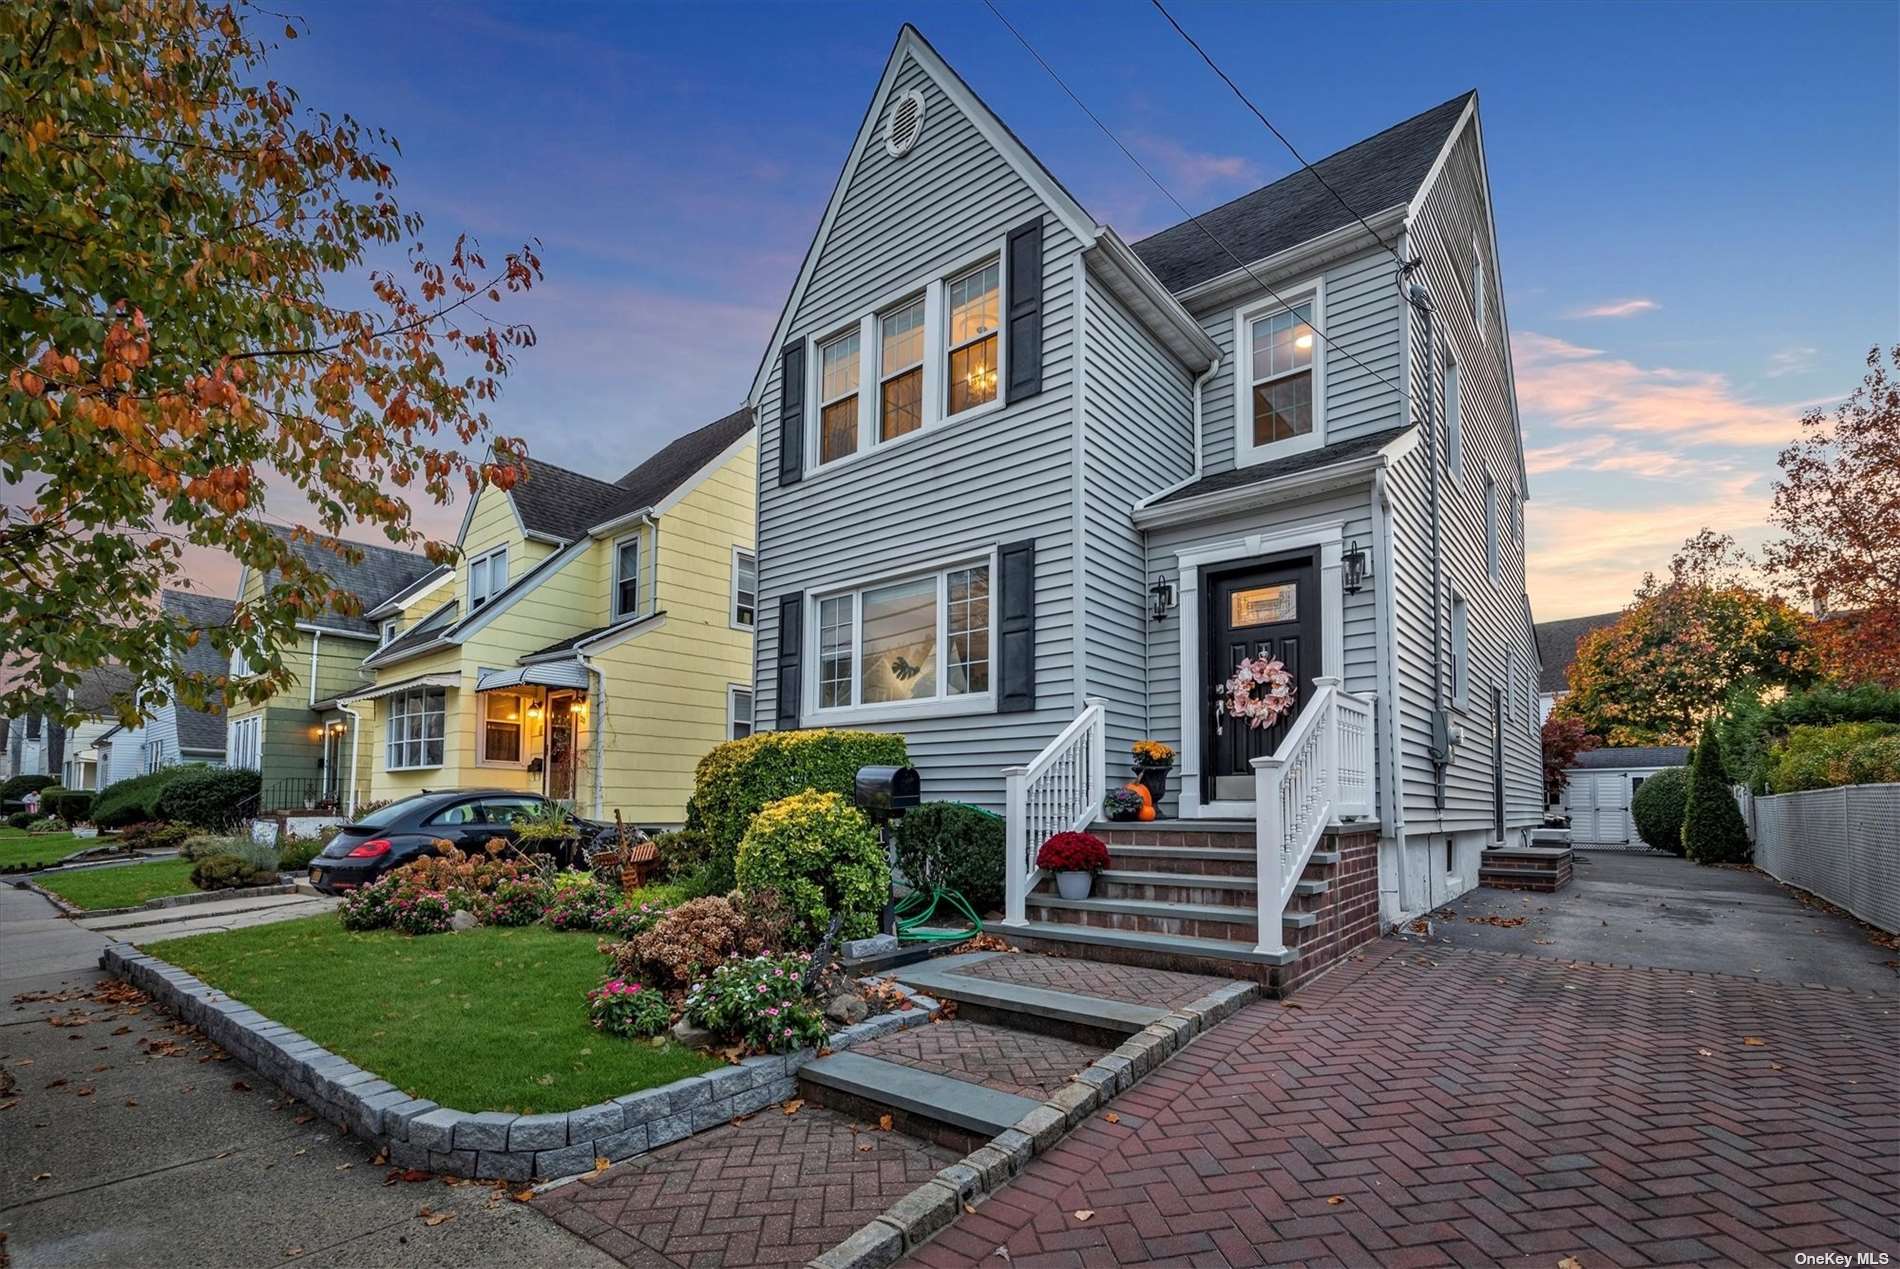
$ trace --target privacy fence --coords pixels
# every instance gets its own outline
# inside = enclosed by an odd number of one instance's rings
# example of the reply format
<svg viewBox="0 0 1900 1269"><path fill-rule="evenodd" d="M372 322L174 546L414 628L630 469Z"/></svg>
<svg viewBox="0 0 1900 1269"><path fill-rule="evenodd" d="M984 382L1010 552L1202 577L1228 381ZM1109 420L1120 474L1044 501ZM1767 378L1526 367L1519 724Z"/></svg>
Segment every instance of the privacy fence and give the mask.
<svg viewBox="0 0 1900 1269"><path fill-rule="evenodd" d="M1739 798L1754 844L1754 864L1778 879L1819 896L1886 931L1900 934L1900 783L1840 787L1761 797Z"/></svg>

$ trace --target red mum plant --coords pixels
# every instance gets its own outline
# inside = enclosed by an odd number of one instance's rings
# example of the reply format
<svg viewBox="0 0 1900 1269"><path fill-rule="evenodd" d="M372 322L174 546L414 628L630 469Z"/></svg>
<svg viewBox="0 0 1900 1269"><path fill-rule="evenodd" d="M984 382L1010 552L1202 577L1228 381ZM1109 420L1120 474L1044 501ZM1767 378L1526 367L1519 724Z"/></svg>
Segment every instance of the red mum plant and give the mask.
<svg viewBox="0 0 1900 1269"><path fill-rule="evenodd" d="M1050 836L1040 848L1037 857L1037 866L1048 871L1083 871L1095 873L1105 869L1110 862L1107 846L1100 838L1086 832L1063 832Z"/></svg>

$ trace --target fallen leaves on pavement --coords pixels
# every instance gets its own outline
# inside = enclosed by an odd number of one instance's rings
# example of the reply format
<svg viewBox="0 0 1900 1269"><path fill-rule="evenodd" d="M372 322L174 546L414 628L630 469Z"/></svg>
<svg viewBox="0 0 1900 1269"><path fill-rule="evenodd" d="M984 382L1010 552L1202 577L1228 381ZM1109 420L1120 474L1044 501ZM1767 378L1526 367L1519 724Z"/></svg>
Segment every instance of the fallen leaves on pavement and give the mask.
<svg viewBox="0 0 1900 1269"><path fill-rule="evenodd" d="M453 1213L435 1212L425 1204L418 1209L418 1216L426 1226L435 1227L455 1218Z"/></svg>
<svg viewBox="0 0 1900 1269"><path fill-rule="evenodd" d="M1073 1212L1074 1218L1079 1222L1085 1222L1091 1219L1095 1214L1094 1209L1078 1209Z"/></svg>
<svg viewBox="0 0 1900 1269"><path fill-rule="evenodd" d="M792 1116L797 1114L805 1104L804 1099L792 1099L785 1102L782 1107L783 1113L787 1116Z"/></svg>

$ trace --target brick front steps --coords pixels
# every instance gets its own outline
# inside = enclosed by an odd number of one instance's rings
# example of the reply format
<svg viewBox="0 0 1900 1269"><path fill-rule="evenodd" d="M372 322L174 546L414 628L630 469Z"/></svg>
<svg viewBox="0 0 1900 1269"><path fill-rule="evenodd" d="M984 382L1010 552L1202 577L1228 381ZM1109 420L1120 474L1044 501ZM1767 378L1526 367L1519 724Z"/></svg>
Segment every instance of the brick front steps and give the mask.
<svg viewBox="0 0 1900 1269"><path fill-rule="evenodd" d="M1485 850L1482 857L1479 877L1481 886L1501 889L1551 893L1560 890L1573 879L1573 850L1567 846L1533 846Z"/></svg>
<svg viewBox="0 0 1900 1269"><path fill-rule="evenodd" d="M1173 820L1145 823L1102 823L1092 829L1109 844L1111 867L1100 874L1088 900L1060 899L1053 878L1045 878L1028 897L1026 927L993 924L985 928L1029 947L1060 950L1121 963L1246 978L1283 997L1378 936L1377 851L1380 826L1370 821L1334 826L1311 857L1280 920L1284 951L1257 953L1256 826L1246 821Z"/></svg>

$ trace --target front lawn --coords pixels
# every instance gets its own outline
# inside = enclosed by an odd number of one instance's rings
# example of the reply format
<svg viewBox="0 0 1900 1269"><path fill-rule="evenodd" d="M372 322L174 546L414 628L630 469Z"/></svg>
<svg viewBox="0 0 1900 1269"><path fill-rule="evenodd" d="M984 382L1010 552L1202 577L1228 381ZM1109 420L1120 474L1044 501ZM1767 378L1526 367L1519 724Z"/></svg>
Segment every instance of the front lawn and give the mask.
<svg viewBox="0 0 1900 1269"><path fill-rule="evenodd" d="M103 845L112 845L111 840L97 837L82 839L70 833L53 833L30 835L22 830L0 827L0 871L8 871L46 867L75 852Z"/></svg>
<svg viewBox="0 0 1900 1269"><path fill-rule="evenodd" d="M190 880L193 862L182 859L168 859L134 864L101 866L36 878L41 886L81 908L92 910L138 906L154 898L195 892Z"/></svg>
<svg viewBox="0 0 1900 1269"><path fill-rule="evenodd" d="M415 1095L466 1111L560 1112L715 1068L717 1061L673 1044L622 1040L597 1032L589 1024L585 993L599 984L607 968L593 932L560 933L541 927L482 927L464 932L413 937L386 930L348 933L332 914L168 941L161 957Z"/></svg>

